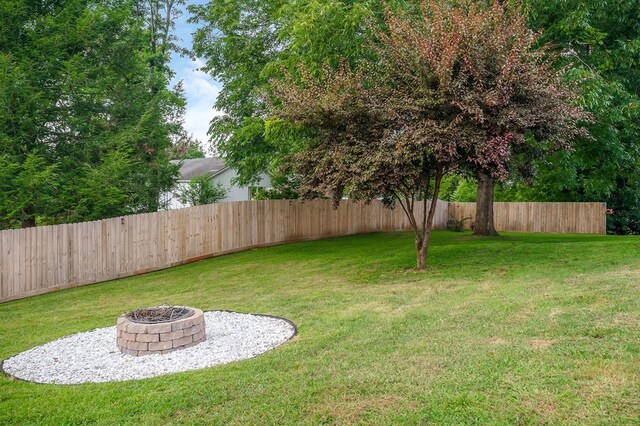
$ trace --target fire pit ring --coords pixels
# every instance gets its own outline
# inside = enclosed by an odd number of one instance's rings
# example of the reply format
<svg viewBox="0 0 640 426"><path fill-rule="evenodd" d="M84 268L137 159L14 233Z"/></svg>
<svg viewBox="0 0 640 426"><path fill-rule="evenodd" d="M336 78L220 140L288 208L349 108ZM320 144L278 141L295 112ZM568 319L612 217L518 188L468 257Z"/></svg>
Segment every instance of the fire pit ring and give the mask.
<svg viewBox="0 0 640 426"><path fill-rule="evenodd" d="M204 315L202 310L184 306L160 306L143 308L125 313L118 318L116 327L117 339L117 345L121 352L128 355L138 356L156 354L165 354L177 350L191 347L206 340Z"/></svg>

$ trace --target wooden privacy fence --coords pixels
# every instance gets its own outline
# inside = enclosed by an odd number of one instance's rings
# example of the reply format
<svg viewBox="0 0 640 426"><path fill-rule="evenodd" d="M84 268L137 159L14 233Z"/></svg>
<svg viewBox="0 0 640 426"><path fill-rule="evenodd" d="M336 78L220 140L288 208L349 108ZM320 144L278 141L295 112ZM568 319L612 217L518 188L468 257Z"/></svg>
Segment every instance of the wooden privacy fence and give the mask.
<svg viewBox="0 0 640 426"><path fill-rule="evenodd" d="M494 222L497 231L509 231L555 233L573 233L606 234L606 204L597 202L573 203L545 202L495 202L494 207ZM458 220L469 219L464 222L465 229L470 229L475 218L476 208L476 203L467 203L451 202L448 207L449 217Z"/></svg>
<svg viewBox="0 0 640 426"><path fill-rule="evenodd" d="M98 221L15 230L0 231L0 303L56 290L149 272L213 256L256 247L288 242L379 231L396 231L409 230L410 226L401 208L386 210L378 200L368 204L345 201L334 211L329 200L297 201L274 200L223 203L161 212L128 216ZM605 204L601 203L495 203L495 221L497 230L512 231L604 234L606 230ZM444 228L449 217L459 220L470 217L465 223L468 229L475 217L475 203L450 203L439 201L433 228ZM418 201L415 213L420 217L421 205Z"/></svg>
<svg viewBox="0 0 640 426"><path fill-rule="evenodd" d="M288 242L379 231L398 231L411 229L402 208L391 210L384 208L378 200L367 204L345 201L334 211L329 200L296 201L272 200L222 203L154 213L127 216L91 222L0 231L0 302L12 300L66 288L129 276L169 267L205 258L250 248ZM447 203L439 201L434 223L436 228L444 228L448 217ZM421 203L416 203L416 214L420 215Z"/></svg>

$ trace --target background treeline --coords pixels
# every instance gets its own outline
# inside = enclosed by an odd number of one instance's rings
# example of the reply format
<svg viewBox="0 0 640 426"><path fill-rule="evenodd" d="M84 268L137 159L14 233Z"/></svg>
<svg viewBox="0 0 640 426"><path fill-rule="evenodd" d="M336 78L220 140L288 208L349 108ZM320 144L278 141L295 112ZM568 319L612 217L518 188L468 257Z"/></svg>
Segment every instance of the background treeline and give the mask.
<svg viewBox="0 0 640 426"><path fill-rule="evenodd" d="M171 189L178 170L168 160L195 147L182 127L185 102L181 87L169 88L172 72L168 65L171 52L187 53L178 48L172 35L174 18L187 6L200 28L194 38L194 52L206 61L205 70L224 86L214 106L227 114L212 121L211 136L214 147L239 172L240 183L252 183L262 171L271 172L277 187L262 197L295 197L297 180L282 166L287 155L300 148L300 134L270 118L270 82L303 62L313 74L327 65L337 67L343 59L352 64L372 56L366 41L366 23L382 22L382 0L213 0L201 5L184 5L184 0L6 0L0 3L0 228L82 221L159 209L160 194ZM577 139L572 152L559 152L522 171L514 166L507 181L496 186L496 201L605 201L613 211L608 220L609 230L616 233L640 233L640 40L640 0L524 0L532 29L544 29L541 41L552 44L561 57L558 67L567 67L567 78L582 79L581 105L596 117L587 127L593 139ZM450 176L444 183L444 197L451 200L474 201L477 186L472 175ZM419 11L420 2L409 0L387 0L391 8Z"/></svg>
<svg viewBox="0 0 640 426"><path fill-rule="evenodd" d="M281 78L284 69L295 74L297 65L302 63L312 72L320 72L325 65L336 67L343 59L352 64L371 56L371 48L365 44L367 23L373 21L381 22L383 6L380 0L312 0L303 2L292 0L211 0L206 5L190 7L201 27L193 41L196 54L206 59L206 70L225 86L214 105L228 114L214 120L211 127L213 144L229 163L239 170L241 183L250 183L263 171L271 172L278 187L267 196L288 197L295 193L296 181L282 165L287 155L299 149L299 135L292 129L281 127L269 114L270 80ZM496 187L496 201L605 201L613 212L608 219L608 230L613 233L640 233L640 74L640 1L525 0L531 29L543 30L542 43L550 43L561 59L556 66L567 68L567 79L582 79L580 106L594 115L594 122L586 125L593 139L578 139L570 152L561 151L522 170L516 167L517 157L508 180ZM477 184L472 176L461 175L448 178L443 187L446 200L475 201ZM420 1L388 0L392 8L419 11Z"/></svg>
<svg viewBox="0 0 640 426"><path fill-rule="evenodd" d="M185 101L180 86L168 88L172 73L168 66L171 52L178 49L173 40L172 29L179 1L112 0L73 0L57 1L5 0L0 3L0 228L24 227L65 222L85 221L126 214L155 211L159 208L160 194L172 187L178 167L169 163L174 144L181 145L188 137L181 124Z"/></svg>

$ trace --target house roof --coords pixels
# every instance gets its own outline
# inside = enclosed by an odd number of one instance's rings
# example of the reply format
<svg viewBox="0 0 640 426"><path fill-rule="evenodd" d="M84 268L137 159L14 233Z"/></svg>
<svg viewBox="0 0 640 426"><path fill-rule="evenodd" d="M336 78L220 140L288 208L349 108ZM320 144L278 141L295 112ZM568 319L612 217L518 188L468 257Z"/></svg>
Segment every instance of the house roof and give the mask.
<svg viewBox="0 0 640 426"><path fill-rule="evenodd" d="M217 158L202 158L178 160L172 160L171 163L180 164L180 175L179 180L189 180L197 176L201 176L209 174L211 175L215 175L227 168L222 160Z"/></svg>

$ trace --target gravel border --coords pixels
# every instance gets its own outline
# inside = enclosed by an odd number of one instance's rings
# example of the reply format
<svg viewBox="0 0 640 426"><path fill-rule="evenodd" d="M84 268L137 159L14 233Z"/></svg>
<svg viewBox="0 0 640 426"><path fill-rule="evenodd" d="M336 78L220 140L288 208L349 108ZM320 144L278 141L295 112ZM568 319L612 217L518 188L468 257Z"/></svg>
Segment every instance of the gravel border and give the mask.
<svg viewBox="0 0 640 426"><path fill-rule="evenodd" d="M10 378L42 384L62 384L69 385L87 383L98 383L144 379L168 374L205 368L255 357L280 345L297 335L297 326L288 319L262 314L249 314L223 310L205 312L207 340L195 346L162 355L158 354L136 357L120 353L116 344L116 326L101 328L64 337L27 350L0 362L0 371Z"/></svg>

